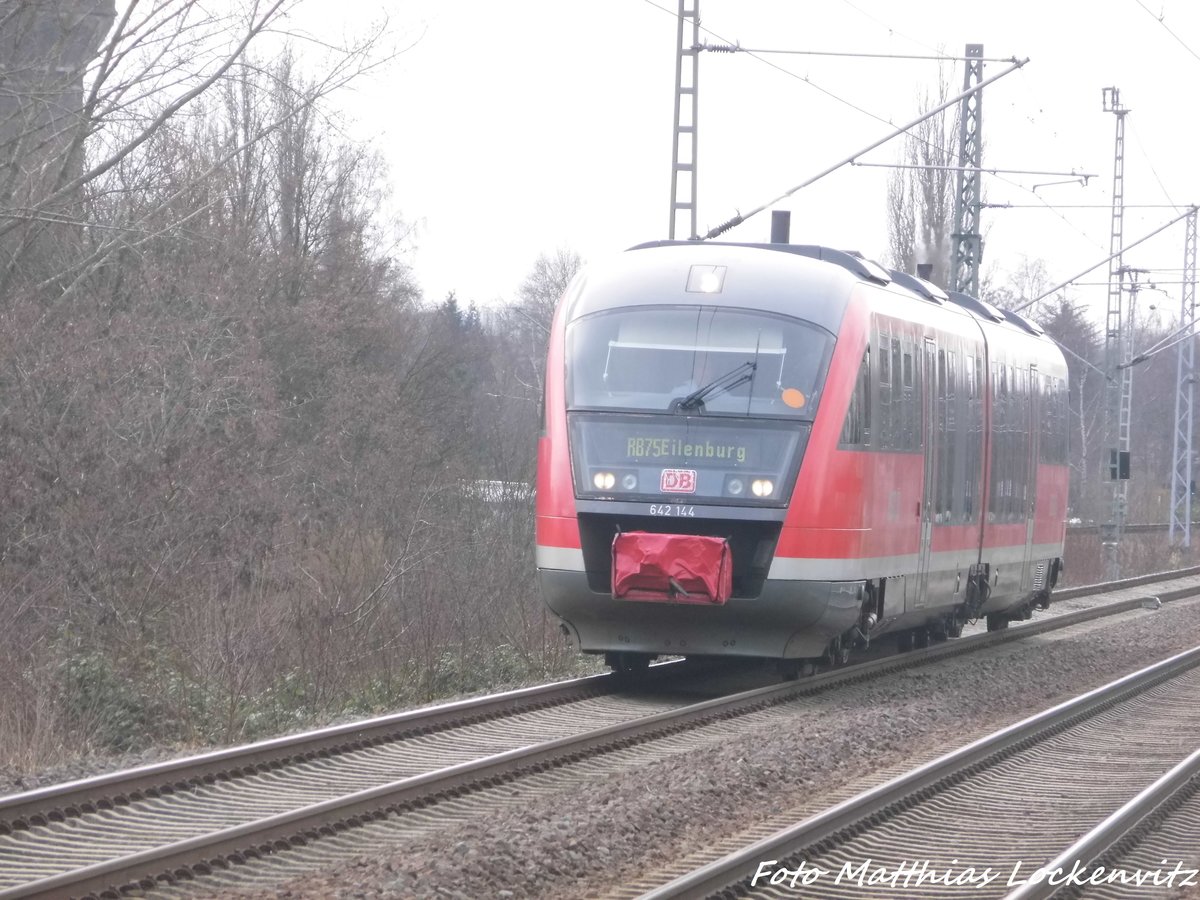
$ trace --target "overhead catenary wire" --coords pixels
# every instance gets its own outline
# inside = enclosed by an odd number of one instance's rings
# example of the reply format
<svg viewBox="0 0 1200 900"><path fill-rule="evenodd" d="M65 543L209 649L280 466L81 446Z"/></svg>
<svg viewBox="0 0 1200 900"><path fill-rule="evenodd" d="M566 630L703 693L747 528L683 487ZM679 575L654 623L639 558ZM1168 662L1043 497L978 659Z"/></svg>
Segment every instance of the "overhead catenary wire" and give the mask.
<svg viewBox="0 0 1200 900"><path fill-rule="evenodd" d="M980 207L996 209L1042 209L1047 204L1041 203L983 203ZM1111 210L1112 204L1055 204L1053 208L1060 209L1100 209ZM1180 209L1179 205L1174 203L1154 204L1126 204L1121 205L1123 209L1145 209L1164 208L1176 210Z"/></svg>
<svg viewBox="0 0 1200 900"><path fill-rule="evenodd" d="M706 240L716 237L791 195L831 173L854 162L858 157L880 146L951 106L1027 64L1029 60L1025 59L1013 64L1001 72L983 81L969 89L953 97L912 121L898 128L856 153L829 167L771 200L753 209L744 215L740 213L731 219L711 230L700 239Z"/></svg>
<svg viewBox="0 0 1200 900"><path fill-rule="evenodd" d="M1157 345L1135 356L1127 362L1117 365L1118 369L1127 368L1147 361L1159 353L1176 346L1194 335L1195 320L1191 320L1182 326L1166 338L1160 340L1159 345L1166 341L1171 341L1163 346ZM1170 340L1171 336L1175 336L1174 340Z"/></svg>
<svg viewBox="0 0 1200 900"><path fill-rule="evenodd" d="M1134 0L1146 13L1156 20L1186 51L1198 60L1200 60L1200 55L1166 24L1165 19L1163 15L1157 15L1151 10L1140 0Z"/></svg>
<svg viewBox="0 0 1200 900"><path fill-rule="evenodd" d="M1094 370L1107 379L1108 375L1096 365L1068 347L1056 339L1051 336L1051 340L1059 347L1059 349L1073 357L1086 366Z"/></svg>
<svg viewBox="0 0 1200 900"><path fill-rule="evenodd" d="M1167 348L1162 345L1173 346L1178 342L1176 338L1183 332L1192 330L1195 324L1195 320L1191 319L1181 325L1135 356L1128 363L1122 364L1127 366L1144 361L1156 353Z"/></svg>
<svg viewBox="0 0 1200 900"><path fill-rule="evenodd" d="M861 162L854 159L850 164L857 167L871 167L895 169L913 169L943 171L970 172L995 175L1000 173L1011 174L1043 175L1050 176L1067 175L1075 179L1082 179L1086 180L1100 177L1094 173L1080 173L1073 170L1068 172L1033 170L1009 169L998 167L989 167L961 166L926 164L904 164Z"/></svg>
<svg viewBox="0 0 1200 900"><path fill-rule="evenodd" d="M754 59L817 90L839 103L870 118L885 124L894 126L894 120L874 113L838 95L814 82L811 78L791 71L752 51L745 51ZM1000 174L992 175L999 181L1032 194L1041 202L1037 205L1055 214L1063 223L1077 232L1087 240L1103 250L1106 246L1099 242L1061 212L1057 206L1046 201L1032 189ZM926 44L900 32L846 0L841 1L860 14L882 25L892 34L895 34L920 46L933 50ZM674 19L678 17L677 13L651 0L642 1ZM910 138L935 149L944 153L945 149L917 135L909 134ZM700 29L714 38L728 44L730 40L701 24ZM930 58L956 61L960 58L948 56ZM726 225L718 234L734 226ZM710 231L706 237L713 236L714 232ZM794 191L783 196L790 196Z"/></svg>
<svg viewBox="0 0 1200 900"><path fill-rule="evenodd" d="M1185 281L1166 281L1156 279L1147 283L1150 287L1143 288L1151 290L1163 285L1168 285L1173 286L1192 283ZM1111 283L1107 281L1101 282L1094 282L1074 281L1070 284L1075 287L1092 286L1107 286ZM1157 272L1163 270L1153 270Z"/></svg>
<svg viewBox="0 0 1200 900"><path fill-rule="evenodd" d="M902 38L918 46L924 47L933 52L937 52L935 48L931 47L927 44L905 33L900 31L877 17L867 12L848 0L842 0L842 3L862 16L885 28L890 36L894 35Z"/></svg>
<svg viewBox="0 0 1200 900"><path fill-rule="evenodd" d="M1071 278L1064 281L1045 291L1037 297L1015 308L1012 312L1019 312L1052 295L1063 288L1075 282L1080 278L1153 237L1197 211L1200 207L1191 206L1181 214L1139 239L1123 246L1123 248L1099 261Z"/></svg>
<svg viewBox="0 0 1200 900"><path fill-rule="evenodd" d="M890 125L894 124L891 120L876 114L833 92L817 83L807 76L803 76L784 67L752 51L746 51L750 57L775 70L799 81L825 95L836 102L877 121ZM674 19L678 18L677 13L666 8L651 0L642 0L647 4L665 13ZM723 43L729 44L729 39L700 24L700 29ZM953 57L945 57L946 61L953 61Z"/></svg>
<svg viewBox="0 0 1200 900"><path fill-rule="evenodd" d="M710 44L706 42L692 49L721 53L737 53L818 56L824 57L882 59L958 62L980 62L1011 63L1016 62L1016 56L987 58L926 54L873 53L867 52L756 48L744 47L739 43Z"/></svg>
<svg viewBox="0 0 1200 900"><path fill-rule="evenodd" d="M1103 248L1103 245L1098 243L1079 227L1060 212L1057 205L1051 204L1037 194L1035 190L996 173L986 173L991 175L999 181L1021 190L1032 193L1038 198L1039 202L1036 206L1047 209L1059 217L1064 223L1078 232L1085 238ZM887 29L889 35L894 34L922 47L933 50L929 45L900 31L847 0L841 0L844 4L856 12ZM939 150L943 149L934 145L915 135L909 136ZM959 60L963 57L946 57L946 59ZM999 61L992 59L987 59L983 61Z"/></svg>
<svg viewBox="0 0 1200 900"><path fill-rule="evenodd" d="M1164 196L1169 201L1171 201L1171 197L1168 191L1141 140L1136 128L1131 127L1130 130L1149 167L1151 172ZM1178 210L1178 204L1171 203Z"/></svg>

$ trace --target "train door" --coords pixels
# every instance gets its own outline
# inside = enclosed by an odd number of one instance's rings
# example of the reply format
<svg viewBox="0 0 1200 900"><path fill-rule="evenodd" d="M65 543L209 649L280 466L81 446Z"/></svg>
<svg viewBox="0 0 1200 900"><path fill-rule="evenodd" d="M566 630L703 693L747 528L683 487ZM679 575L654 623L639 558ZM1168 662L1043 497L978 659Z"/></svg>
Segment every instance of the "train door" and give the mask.
<svg viewBox="0 0 1200 900"><path fill-rule="evenodd" d="M1025 465L1024 492L1024 513L1026 528L1026 535L1022 574L1022 590L1032 589L1033 573L1032 563L1036 500L1036 481L1040 439L1040 413L1041 395L1038 369L1035 363L1029 366L1027 373L1027 399L1025 415L1025 426L1028 437Z"/></svg>
<svg viewBox="0 0 1200 900"><path fill-rule="evenodd" d="M936 342L931 338L925 338L919 390L922 407L922 440L924 463L923 484L919 514L920 528L916 598L914 606L921 607L927 604L927 596L935 509L936 463L938 448L936 438L936 387L938 383L938 363Z"/></svg>

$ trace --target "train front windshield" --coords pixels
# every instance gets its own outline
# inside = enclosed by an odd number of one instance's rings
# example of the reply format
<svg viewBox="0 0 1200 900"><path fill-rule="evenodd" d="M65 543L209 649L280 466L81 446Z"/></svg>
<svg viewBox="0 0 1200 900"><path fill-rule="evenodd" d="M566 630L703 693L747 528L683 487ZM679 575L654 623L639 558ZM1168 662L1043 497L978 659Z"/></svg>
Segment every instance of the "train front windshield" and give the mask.
<svg viewBox="0 0 1200 900"><path fill-rule="evenodd" d="M833 335L815 326L781 316L714 307L631 307L582 317L570 326L567 374L569 408L683 413L703 415L813 419L833 345Z"/></svg>

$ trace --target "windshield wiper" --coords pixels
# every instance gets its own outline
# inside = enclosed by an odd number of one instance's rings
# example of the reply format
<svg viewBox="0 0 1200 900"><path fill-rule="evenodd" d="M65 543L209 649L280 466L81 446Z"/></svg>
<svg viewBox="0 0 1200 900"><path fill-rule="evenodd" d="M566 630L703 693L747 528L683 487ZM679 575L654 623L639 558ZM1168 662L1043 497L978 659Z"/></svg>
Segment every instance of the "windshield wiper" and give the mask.
<svg viewBox="0 0 1200 900"><path fill-rule="evenodd" d="M694 410L702 407L706 399L711 399L721 395L753 379L758 363L751 361L747 361L711 382L681 398L674 399L670 406L670 410Z"/></svg>

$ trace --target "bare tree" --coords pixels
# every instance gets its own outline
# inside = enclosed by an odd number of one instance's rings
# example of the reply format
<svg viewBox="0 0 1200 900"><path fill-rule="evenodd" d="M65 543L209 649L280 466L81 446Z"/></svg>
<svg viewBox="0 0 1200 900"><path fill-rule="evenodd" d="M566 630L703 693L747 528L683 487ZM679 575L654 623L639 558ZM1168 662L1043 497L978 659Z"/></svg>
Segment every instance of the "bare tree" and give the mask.
<svg viewBox="0 0 1200 900"><path fill-rule="evenodd" d="M1039 311L1037 318L1046 331L1063 349L1068 365L1070 433L1070 506L1075 515L1091 518L1099 516L1099 484L1096 477L1099 467L1104 391L1104 380L1096 366L1100 356L1099 328L1087 318L1083 307L1061 294ZM1045 287L1028 288L1029 284L1047 278L1042 260L1026 261L1008 292L1016 299L1029 290L1037 291L1033 296L1040 294Z"/></svg>
<svg viewBox="0 0 1200 900"><path fill-rule="evenodd" d="M257 64L247 49L282 24L285 1L244 3L245 16L214 13L219 6L182 0L129 1L115 23L107 0L20 0L0 9L6 105L0 104L0 136L10 153L0 174L0 622L0 655L11 663L14 683L0 693L0 720L20 722L29 734L68 729L84 743L117 722L124 742L135 728L169 729L172 704L203 710L206 691L223 698L214 728L228 734L246 720L248 700L295 668L306 653L335 661L387 616L380 600L424 545L399 542L412 528L414 470L438 464L425 447L452 447L441 420L437 354L406 271L393 251L404 230L383 216L378 155L333 137L321 105L330 90L372 64L373 34L320 72L301 74L287 51L271 66ZM7 54L29 34L50 36L35 60ZM299 649L295 623L311 623L321 642ZM335 548L346 548L335 567L313 570ZM60 697L59 703L34 705L38 696ZM52 88L53 109L37 106ZM111 708L80 717L97 702ZM73 48L72 66L55 63ZM222 629L187 627L223 621Z"/></svg>
<svg viewBox="0 0 1200 900"><path fill-rule="evenodd" d="M128 164L169 122L211 90L267 31L284 32L283 19L298 0L255 0L225 13L199 0L131 0L115 18L113 0L19 0L0 16L0 46L21 45L26 34L40 35L38 64L21 60L25 77L12 80L8 103L0 108L0 140L11 162L0 184L0 294L10 293L17 284L67 293L77 288L86 275L121 250L136 249L149 234L147 220L123 217L99 222L89 219L89 202L101 180L119 166L126 166L126 181L133 170ZM260 130L243 134L239 146L262 140L320 98L381 61L376 54L382 33L378 29L341 54L308 90L307 103L289 111L285 120L264 123ZM56 100L48 106L43 99L48 90ZM68 62L58 67L45 62L61 58ZM119 204L105 207L110 214L120 213ZM156 172L142 168L149 178Z"/></svg>
<svg viewBox="0 0 1200 900"><path fill-rule="evenodd" d="M387 213L385 167L373 149L345 141L324 100L331 89L371 63L371 37L318 74L288 52L250 52L287 6L250 1L248 18L219 17L201 2L129 0L78 90L70 127L41 145L43 124L17 117L21 177L4 182L0 211L6 289L0 293L0 659L0 762L47 747L120 747L151 736L230 740L294 726L300 717L394 703L571 664L547 649L550 630L533 585L530 491L547 332L555 303L580 261L566 250L539 260L512 312L485 328L477 311L424 304L403 261L407 229ZM468 487L490 477L506 483L501 500Z"/></svg>
<svg viewBox="0 0 1200 900"><path fill-rule="evenodd" d="M518 289L518 301L506 310L506 329L512 342L506 352L511 354L510 375L512 385L527 402L538 403L543 395L545 358L552 323L557 305L572 280L584 265L580 256L572 250L560 248L551 255L544 253L539 255L532 270Z"/></svg>
<svg viewBox="0 0 1200 900"><path fill-rule="evenodd" d="M533 269L518 290L519 302L517 308L524 317L538 328L544 335L548 335L555 308L570 282L582 267L582 260L577 253L566 248L560 248L551 255L540 254L535 262Z"/></svg>
<svg viewBox="0 0 1200 900"><path fill-rule="evenodd" d="M918 264L932 264L932 282L945 287L948 283L954 211L955 173L948 168L957 165L958 112L954 108L925 119L905 135L900 163L904 168L894 169L889 176L887 203L890 261L894 267L914 273ZM944 71L939 78L936 97L923 92L919 98L919 110L927 111L944 102L951 96L951 86Z"/></svg>

